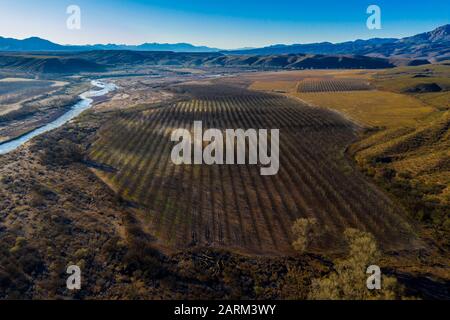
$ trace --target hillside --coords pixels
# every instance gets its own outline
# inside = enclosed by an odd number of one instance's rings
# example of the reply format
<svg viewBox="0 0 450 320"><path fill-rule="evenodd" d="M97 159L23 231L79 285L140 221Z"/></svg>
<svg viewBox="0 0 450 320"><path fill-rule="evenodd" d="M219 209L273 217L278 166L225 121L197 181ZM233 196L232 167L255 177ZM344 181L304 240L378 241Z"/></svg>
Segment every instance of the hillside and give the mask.
<svg viewBox="0 0 450 320"><path fill-rule="evenodd" d="M10 55L4 54L0 56L0 69L22 72L41 73L67 73L90 72L100 72L105 70L105 67L93 62L75 57L44 56L28 55Z"/></svg>
<svg viewBox="0 0 450 320"><path fill-rule="evenodd" d="M450 204L450 111L442 111L434 114L425 120L420 122L413 128L388 129L375 134L353 145L351 151L355 156L358 163L368 175L372 176L377 182L400 199L413 215L415 219L431 226L432 231L439 235L450 230L450 221L448 215ZM449 247L448 238L443 237L439 239L443 246Z"/></svg>
<svg viewBox="0 0 450 320"><path fill-rule="evenodd" d="M423 102L435 108L435 112L424 117L419 117L415 124L398 128L391 128L377 133L355 144L351 149L360 165L372 175L391 192L399 197L415 216L419 220L434 226L434 232L448 232L450 225L448 215L450 204L450 104L450 67L445 64L438 64L427 67L418 67L398 68L381 72L374 77L374 84L381 89L388 90L407 95ZM449 244L445 237L440 240L448 247Z"/></svg>
<svg viewBox="0 0 450 320"><path fill-rule="evenodd" d="M386 59L349 55L342 56L308 55L299 54L295 55L246 56L225 55L218 53L184 53L117 50L100 50L94 51L75 53L22 54L6 54L0 55L0 68L8 70L37 73L62 73L99 72L127 67L164 66L199 67L225 67L259 69L344 69L372 69L391 68L396 66Z"/></svg>
<svg viewBox="0 0 450 320"><path fill-rule="evenodd" d="M77 54L77 57L100 64L118 67L125 65L172 65L196 67L210 66L213 67L238 67L261 68L282 68L291 69L314 68L346 68L353 69L357 68L376 69L395 67L388 60L384 59L370 57L349 55L343 56L309 55L299 54L291 55L247 56L234 56L217 53L179 53L169 52L119 51L111 50L109 51L94 51Z"/></svg>
<svg viewBox="0 0 450 320"><path fill-rule="evenodd" d="M277 55L261 56L257 55L253 56L223 56L203 62L207 65L234 66L246 66L251 67L274 68L299 69L307 69L311 68L316 69L357 69L361 68L368 69L377 69L394 67L395 66L385 59L373 58L361 56L348 55L342 56L313 55L295 54L291 54L287 55Z"/></svg>

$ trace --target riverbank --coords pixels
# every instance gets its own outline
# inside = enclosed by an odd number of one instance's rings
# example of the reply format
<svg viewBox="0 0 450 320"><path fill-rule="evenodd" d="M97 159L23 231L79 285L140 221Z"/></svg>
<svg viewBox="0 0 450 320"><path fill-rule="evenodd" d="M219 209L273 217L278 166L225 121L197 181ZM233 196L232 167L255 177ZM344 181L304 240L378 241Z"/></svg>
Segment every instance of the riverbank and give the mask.
<svg viewBox="0 0 450 320"><path fill-rule="evenodd" d="M100 97L116 89L115 85L111 83L108 83L96 80L92 80L91 85L101 89L99 90L90 90L79 95L80 100L71 107L64 113L55 119L28 132L26 132L17 137L4 142L0 144L0 154L4 154L12 151L16 149L33 138L41 134L57 128L63 125L91 107L95 97Z"/></svg>

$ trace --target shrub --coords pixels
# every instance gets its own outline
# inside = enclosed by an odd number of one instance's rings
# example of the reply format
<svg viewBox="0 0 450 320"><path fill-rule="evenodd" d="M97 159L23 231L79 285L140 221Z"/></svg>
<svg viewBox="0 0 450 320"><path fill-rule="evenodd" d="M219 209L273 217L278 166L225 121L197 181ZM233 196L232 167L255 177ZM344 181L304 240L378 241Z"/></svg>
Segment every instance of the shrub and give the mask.
<svg viewBox="0 0 450 320"><path fill-rule="evenodd" d="M378 249L374 238L371 234L354 229L347 229L344 234L349 246L349 254L345 259L339 260L335 263L335 271L323 278L313 280L311 290L308 297L310 299L329 300L365 300L378 299L382 300L391 299L397 299L401 298L402 291L395 278L382 276L382 288L379 290L371 290L367 289L366 284L367 276L366 269L369 265L376 264L380 257L380 253Z"/></svg>
<svg viewBox="0 0 450 320"><path fill-rule="evenodd" d="M318 229L317 220L314 218L300 218L295 221L292 227L292 230L295 240L292 245L293 245L294 249L301 253L303 253L308 250L312 242L314 242L320 233Z"/></svg>

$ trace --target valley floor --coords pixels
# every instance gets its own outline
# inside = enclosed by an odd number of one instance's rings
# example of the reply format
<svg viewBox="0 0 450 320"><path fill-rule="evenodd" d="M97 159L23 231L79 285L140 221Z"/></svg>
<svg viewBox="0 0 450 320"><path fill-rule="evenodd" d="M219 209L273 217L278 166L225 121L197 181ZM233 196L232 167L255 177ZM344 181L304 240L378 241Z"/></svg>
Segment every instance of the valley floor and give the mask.
<svg viewBox="0 0 450 320"><path fill-rule="evenodd" d="M408 295L424 298L449 298L448 245L439 242L432 230L408 214L408 208L398 201L399 194L388 192L383 184L361 173L344 152L349 145L357 141L360 127L335 112L309 106L294 99L281 96L281 92L264 93L246 89L252 82L244 77L201 81L161 83L144 79L114 79L121 89L106 101L98 101L94 108L58 130L42 135L18 150L0 157L0 298L186 299L304 299L308 298L313 279L329 275L338 259L346 254L342 233L350 226L373 234L384 255L379 261L385 272L395 276L406 286ZM167 165L160 158L168 155L168 129L189 124L199 117L210 126L228 127L277 126L284 132L280 177L263 179L248 166L231 169L214 166L207 170ZM315 217L326 231L307 252L297 253L291 245L295 238L290 227L297 219ZM65 288L65 268L72 263L83 269L83 289L74 293ZM443 229L436 233L448 238L448 232ZM283 78L282 88L292 80ZM353 74L352 78L365 78L363 74ZM300 87L288 84L295 91Z"/></svg>

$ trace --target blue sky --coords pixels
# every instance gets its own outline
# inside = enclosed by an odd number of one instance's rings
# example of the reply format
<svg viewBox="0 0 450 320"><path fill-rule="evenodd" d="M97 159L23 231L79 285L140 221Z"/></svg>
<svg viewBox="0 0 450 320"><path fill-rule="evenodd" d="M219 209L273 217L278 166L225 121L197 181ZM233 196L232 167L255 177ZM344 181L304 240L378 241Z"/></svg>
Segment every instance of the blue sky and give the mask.
<svg viewBox="0 0 450 320"><path fill-rule="evenodd" d="M121 1L117 0L41 0L37 1L25 0L0 0L0 36L23 39L32 36L38 36L58 43L71 44L116 43L138 44L145 42L185 42L222 48L256 47L281 43L289 44L328 41L335 42L376 37L403 37L431 30L436 27L450 22L450 0L413 0L407 1L393 0L373 1L359 0L336 1L326 0L315 1L261 0L140 0ZM366 25L366 8L372 4L380 5L382 16L382 30L367 30ZM81 30L67 30L66 25L66 7L73 4L78 5L81 9Z"/></svg>

